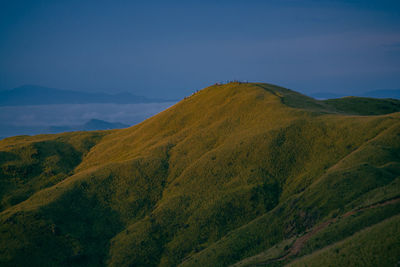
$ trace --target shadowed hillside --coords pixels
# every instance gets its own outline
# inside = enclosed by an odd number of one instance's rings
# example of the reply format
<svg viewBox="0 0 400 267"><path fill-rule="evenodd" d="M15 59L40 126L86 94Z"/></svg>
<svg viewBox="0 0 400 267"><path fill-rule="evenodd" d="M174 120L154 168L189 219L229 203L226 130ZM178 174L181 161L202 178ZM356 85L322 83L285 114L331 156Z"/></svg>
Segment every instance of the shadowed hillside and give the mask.
<svg viewBox="0 0 400 267"><path fill-rule="evenodd" d="M89 266L227 266L233 264L248 266L259 264L280 266L304 255L292 264L342 264L335 253L336 248L348 255L358 251L370 252L374 238L381 233L383 238L390 230L392 238L382 239L377 259L370 264L394 265L400 252L395 245L399 238L398 224L399 202L394 200L400 197L400 101L353 98L318 101L290 90L273 85L229 83L205 88L161 113L133 127L119 130L8 138L0 141L1 212L0 217L0 265L37 266L66 265ZM363 253L350 257L348 265L363 264ZM298 250L293 247L297 240L311 231Z"/></svg>

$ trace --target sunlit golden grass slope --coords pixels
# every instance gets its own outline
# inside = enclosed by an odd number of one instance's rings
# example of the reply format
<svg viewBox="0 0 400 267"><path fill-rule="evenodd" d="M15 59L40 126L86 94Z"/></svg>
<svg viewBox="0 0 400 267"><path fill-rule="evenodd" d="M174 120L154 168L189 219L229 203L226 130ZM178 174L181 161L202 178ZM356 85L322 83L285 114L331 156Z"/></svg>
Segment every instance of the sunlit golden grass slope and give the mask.
<svg viewBox="0 0 400 267"><path fill-rule="evenodd" d="M353 209L399 196L400 156L400 112L400 101L358 98L318 101L287 89L267 84L250 84L231 83L208 87L183 100L167 110L133 127L119 130L8 138L0 141L1 212L0 217L0 265L11 265L154 266L226 266L266 250L281 242L294 238L320 222ZM397 214L399 207L381 213L379 222ZM344 229L340 234L343 240L354 233ZM371 225L366 223L356 229L360 230Z"/></svg>

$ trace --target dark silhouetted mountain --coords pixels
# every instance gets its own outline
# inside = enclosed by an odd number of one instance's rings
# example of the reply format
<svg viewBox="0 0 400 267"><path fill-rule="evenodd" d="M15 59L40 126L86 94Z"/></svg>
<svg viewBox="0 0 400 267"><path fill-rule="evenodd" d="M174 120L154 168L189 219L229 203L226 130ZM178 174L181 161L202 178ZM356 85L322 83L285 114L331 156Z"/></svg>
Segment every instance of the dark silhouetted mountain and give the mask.
<svg viewBox="0 0 400 267"><path fill-rule="evenodd" d="M343 97L344 95L337 94L328 92L315 92L317 93L312 93L308 95L312 97L313 97L313 98L322 100L325 99L330 99Z"/></svg>
<svg viewBox="0 0 400 267"><path fill-rule="evenodd" d="M387 98L400 99L400 90L372 90L374 91L369 91L362 93L355 94L351 95L352 96L366 97L379 98ZM316 99L321 99L319 100L328 99L339 98L347 96L350 96L350 95L336 93L328 92L317 92L308 94L310 96Z"/></svg>
<svg viewBox="0 0 400 267"><path fill-rule="evenodd" d="M102 120L96 119L92 119L83 125L82 130L100 130L115 129L126 128L130 126L119 122L113 123Z"/></svg>
<svg viewBox="0 0 400 267"><path fill-rule="evenodd" d="M163 99L154 99L133 95L127 92L115 94L82 92L78 91L63 90L44 87L33 85L25 85L11 90L0 91L0 105L3 106L28 105L62 104L77 104L100 103L114 103L121 104L140 103L163 102L170 101Z"/></svg>
<svg viewBox="0 0 400 267"><path fill-rule="evenodd" d="M130 125L125 124L117 122L114 123L96 119L92 119L84 124L76 125L62 125L52 126L34 125L24 126L2 123L0 123L0 140L6 137L18 135L24 135L47 134L52 134L65 132L80 131L84 131L105 130L126 128L130 126Z"/></svg>
<svg viewBox="0 0 400 267"><path fill-rule="evenodd" d="M366 97L381 98L389 98L400 99L400 90L375 90L373 91L369 91L361 95L362 96Z"/></svg>
<svg viewBox="0 0 400 267"><path fill-rule="evenodd" d="M52 126L48 128L47 128L46 132L49 133L56 133L74 131L84 131L103 130L118 129L125 128L129 127L129 125L117 122L113 123L102 120L96 119L91 119L91 120L82 125L74 125L56 126Z"/></svg>

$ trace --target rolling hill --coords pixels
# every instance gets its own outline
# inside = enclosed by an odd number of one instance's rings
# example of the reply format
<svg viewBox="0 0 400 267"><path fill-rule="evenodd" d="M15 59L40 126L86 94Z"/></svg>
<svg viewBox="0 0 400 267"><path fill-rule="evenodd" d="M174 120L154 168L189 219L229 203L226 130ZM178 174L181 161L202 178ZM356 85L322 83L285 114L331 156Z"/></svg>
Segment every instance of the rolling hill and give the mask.
<svg viewBox="0 0 400 267"><path fill-rule="evenodd" d="M400 259L400 239L400 101L357 97L320 101L281 87L262 83L231 83L205 88L146 121L126 129L13 137L0 140L0 265L5 266L246 266L282 266L288 264L298 266L345 265L394 266Z"/></svg>

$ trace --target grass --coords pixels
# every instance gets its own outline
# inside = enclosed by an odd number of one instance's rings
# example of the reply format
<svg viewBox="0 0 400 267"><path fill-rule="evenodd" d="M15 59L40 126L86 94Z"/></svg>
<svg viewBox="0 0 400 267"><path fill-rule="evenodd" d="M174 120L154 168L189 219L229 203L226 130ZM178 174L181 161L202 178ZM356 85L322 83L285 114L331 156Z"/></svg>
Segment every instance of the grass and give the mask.
<svg viewBox="0 0 400 267"><path fill-rule="evenodd" d="M349 236L354 234L367 227L369 227L395 215L399 213L400 208L400 204L395 204L389 205L382 207L369 209L364 211L359 212L353 215L339 220L315 235L308 241L306 245L301 252L301 255L305 255L310 254L315 251L322 248L342 240Z"/></svg>
<svg viewBox="0 0 400 267"><path fill-rule="evenodd" d="M400 231L400 216L394 216L394 217L373 226L365 229L350 237L344 240L291 263L289 266L394 266L398 263L400 251L400 247L398 245L400 241L400 238L398 234Z"/></svg>
<svg viewBox="0 0 400 267"><path fill-rule="evenodd" d="M275 245L271 247L267 250L260 253L251 257L243 259L243 260L232 265L232 267L240 267L249 266L260 265L263 263L270 266L274 264L277 266L283 265L276 259L283 257L288 253L289 249L293 244L295 239L295 237L293 237L289 239L286 239Z"/></svg>
<svg viewBox="0 0 400 267"><path fill-rule="evenodd" d="M265 251L269 256L274 254L273 249L333 215L339 216L352 208L399 195L398 180L400 173L400 113L386 114L382 105L393 107L394 100L380 100L379 108L370 100L377 116L366 116L361 105L354 103L346 110L326 101L318 101L287 89L267 84L247 84L231 83L205 88L165 111L131 128L110 131L69 133L57 135L25 136L9 138L0 141L1 190L0 237L0 265L31 265L36 266L73 265L96 266L100 265L169 266L226 266ZM354 221L336 231L342 239L371 225ZM378 223L386 218L383 214L373 223ZM314 247L326 246L329 242Z"/></svg>
<svg viewBox="0 0 400 267"><path fill-rule="evenodd" d="M331 99L323 101L325 103L333 107L338 111L352 114L363 115L376 115L387 114L399 111L400 105L399 101L394 99L378 99L362 97L346 97L338 99Z"/></svg>
<svg viewBox="0 0 400 267"><path fill-rule="evenodd" d="M0 210L4 210L8 207L15 205L25 200L38 191L58 183L73 174L74 169L82 160L85 155L102 137L106 133L96 132L84 133L61 134L52 136L46 135L31 137L22 136L18 137L8 138L0 142L1 151L0 170L0 200Z"/></svg>

